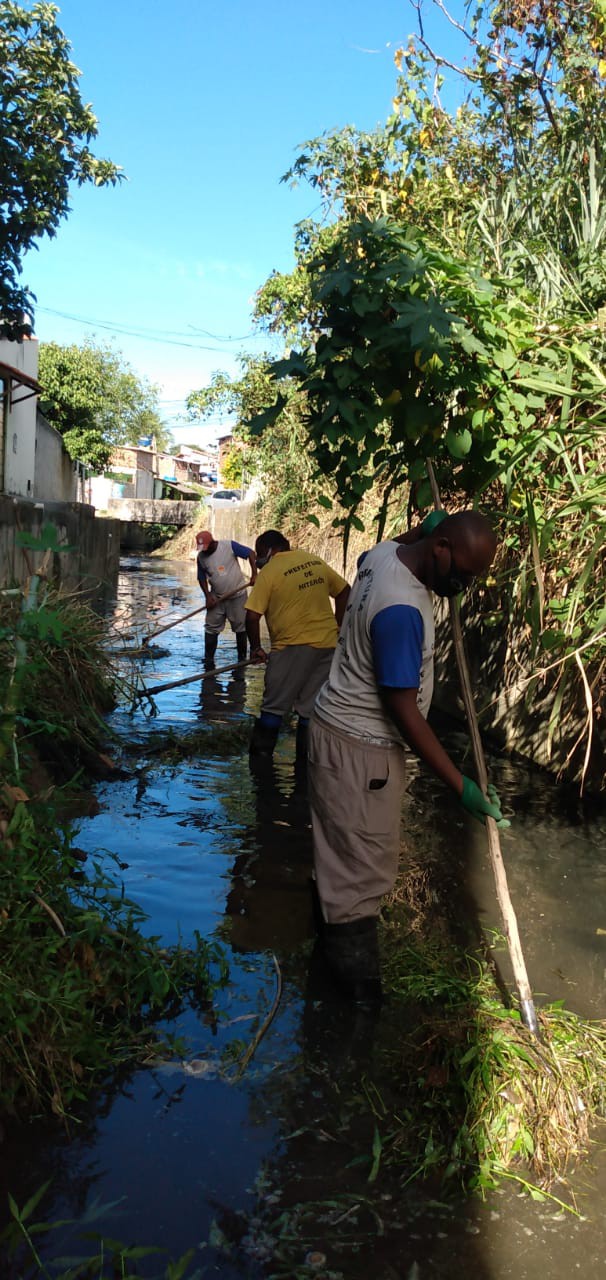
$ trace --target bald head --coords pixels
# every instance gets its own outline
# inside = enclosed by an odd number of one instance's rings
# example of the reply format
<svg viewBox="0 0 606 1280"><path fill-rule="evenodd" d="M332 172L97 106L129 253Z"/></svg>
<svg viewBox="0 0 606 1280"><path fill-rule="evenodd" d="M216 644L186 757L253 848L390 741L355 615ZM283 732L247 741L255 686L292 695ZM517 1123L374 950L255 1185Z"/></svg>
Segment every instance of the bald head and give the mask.
<svg viewBox="0 0 606 1280"><path fill-rule="evenodd" d="M446 517L437 527L431 536L434 543L444 539L448 542L456 558L457 564L468 573L475 575L486 571L490 566L496 553L497 539L490 521L474 509L455 513Z"/></svg>
<svg viewBox="0 0 606 1280"><path fill-rule="evenodd" d="M425 585L438 595L445 597L453 597L466 590L477 576L486 573L495 556L497 544L496 536L489 519L473 510L447 515L435 528L432 533L415 542L413 546L400 546L398 553L399 557Z"/></svg>

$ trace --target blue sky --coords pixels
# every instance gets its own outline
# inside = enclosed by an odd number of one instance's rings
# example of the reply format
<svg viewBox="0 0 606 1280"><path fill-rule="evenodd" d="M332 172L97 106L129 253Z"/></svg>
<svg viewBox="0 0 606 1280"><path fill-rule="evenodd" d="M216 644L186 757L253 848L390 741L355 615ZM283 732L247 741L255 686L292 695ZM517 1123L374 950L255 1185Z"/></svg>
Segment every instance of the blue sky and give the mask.
<svg viewBox="0 0 606 1280"><path fill-rule="evenodd" d="M59 22L73 46L73 59L83 72L80 89L100 120L95 153L110 157L124 168L129 180L110 190L75 189L71 213L54 240L46 240L25 259L24 279L37 296L36 331L40 339L79 343L87 335L119 346L136 371L161 385L161 406L168 422L183 416L183 397L206 382L213 369L234 370L236 352L267 345L251 333L251 296L273 268L288 270L292 264L292 235L295 222L318 211L317 198L308 187L293 191L278 181L296 156L297 145L329 128L350 123L367 129L384 120L390 109L396 77L392 54L415 26L415 13L404 0L309 0L302 6L278 0L171 0L63 0ZM209 430L177 427L174 440L203 441ZM118 330L140 331L140 338ZM69 316L93 322L84 326Z"/></svg>

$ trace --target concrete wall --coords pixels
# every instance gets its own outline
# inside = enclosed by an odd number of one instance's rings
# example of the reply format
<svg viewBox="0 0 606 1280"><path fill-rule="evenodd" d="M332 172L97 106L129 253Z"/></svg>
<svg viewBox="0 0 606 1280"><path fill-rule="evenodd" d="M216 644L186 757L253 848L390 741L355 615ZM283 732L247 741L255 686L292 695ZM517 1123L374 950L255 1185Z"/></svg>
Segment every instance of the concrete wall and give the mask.
<svg viewBox="0 0 606 1280"><path fill-rule="evenodd" d="M256 508L254 504L242 503L230 508L209 509L208 526L213 534L218 539L232 539L253 547L255 539L262 530L263 526L259 525L256 515Z"/></svg>
<svg viewBox="0 0 606 1280"><path fill-rule="evenodd" d="M79 589L94 597L115 580L119 565L119 521L94 517L94 508L80 504L56 503L35 503L0 495L0 584L25 582L33 569L41 564L43 552L20 549L16 542L17 533L21 530L39 538L43 526L49 522L57 528L59 540L75 547L75 551L53 556L52 580L68 589Z"/></svg>
<svg viewBox="0 0 606 1280"><path fill-rule="evenodd" d="M36 414L37 397L29 392L29 388L13 386L12 399L19 402L10 404L10 389L8 381L5 385L4 442L4 466L3 487L5 492L15 496L34 497L35 469ZM33 339L16 342L0 339L0 361L20 370L33 379L38 379L38 341ZM24 395L29 398L21 400Z"/></svg>
<svg viewBox="0 0 606 1280"><path fill-rule="evenodd" d="M125 522L136 522L152 524L183 525L194 523L197 517L199 505L196 501L149 500L138 498L127 498L119 499L111 498L108 503L108 513Z"/></svg>
<svg viewBox="0 0 606 1280"><path fill-rule="evenodd" d="M39 411L36 416L34 491L33 495L35 501L73 502L78 500L79 469L65 449L61 435L46 419Z"/></svg>

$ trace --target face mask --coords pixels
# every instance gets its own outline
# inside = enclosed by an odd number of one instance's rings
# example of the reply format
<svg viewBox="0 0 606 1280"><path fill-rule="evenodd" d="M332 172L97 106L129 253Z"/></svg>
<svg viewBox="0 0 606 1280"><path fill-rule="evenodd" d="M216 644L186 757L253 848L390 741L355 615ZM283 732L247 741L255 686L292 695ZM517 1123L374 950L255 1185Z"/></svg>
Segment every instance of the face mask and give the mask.
<svg viewBox="0 0 606 1280"><path fill-rule="evenodd" d="M451 552L451 562L447 574L440 573L436 569L432 589L439 596L451 599L461 594L470 586L474 575L468 572L460 570L456 567Z"/></svg>
<svg viewBox="0 0 606 1280"><path fill-rule="evenodd" d="M264 556L257 557L256 562L257 570L262 569L268 562L271 558L271 551Z"/></svg>

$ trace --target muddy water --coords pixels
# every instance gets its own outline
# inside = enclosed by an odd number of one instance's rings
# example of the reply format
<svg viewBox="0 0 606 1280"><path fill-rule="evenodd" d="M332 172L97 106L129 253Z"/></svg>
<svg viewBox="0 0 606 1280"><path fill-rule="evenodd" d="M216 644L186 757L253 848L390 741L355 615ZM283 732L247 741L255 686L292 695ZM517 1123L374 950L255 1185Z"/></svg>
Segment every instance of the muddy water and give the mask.
<svg viewBox="0 0 606 1280"><path fill-rule="evenodd" d="M80 1220L56 1236L65 1255L83 1253L79 1230L95 1230L130 1243L162 1246L174 1257L193 1247L191 1271L203 1277L311 1276L347 1280L478 1276L493 1280L606 1275L606 1235L602 1228L606 1160L599 1146L571 1180L582 1216L577 1219L504 1188L481 1203L399 1181L395 1171L383 1170L369 1183L376 1112L365 1093L364 1066L373 1044L407 1033L386 1007L377 1026L361 1025L336 1006L327 1006L310 978L310 844L304 798L294 780L292 734L283 735L271 778L251 778L245 751L214 759L210 750L176 765L161 764L145 751L150 734L169 727L177 732L232 723L254 714L260 700L262 673L249 668L244 679L223 675L159 695L156 720L118 710L112 721L124 740L139 742L136 755L125 758L131 777L99 788L100 813L80 826L77 844L104 859L106 850L120 859L125 890L150 915L149 930L170 942L198 931L226 947L232 981L217 997L217 1020L186 1012L175 1029L189 1037L188 1066L168 1061L114 1082L81 1118L69 1140L41 1128L8 1145L4 1179L20 1201L52 1176L44 1216ZM606 880L604 818L581 811L555 784L528 768L495 757L490 768L516 819L502 842L534 990L587 1016L606 1017ZM469 894L470 911L486 930L498 925L482 836L425 774L416 775L406 802L415 826L426 823L438 851L448 853ZM194 608L200 598L191 565L141 560L121 575L117 608L153 622ZM167 652L144 666L148 685L178 678L201 668L203 622L196 618L157 639ZM278 962L283 988L278 1012L243 1075L234 1063L258 1032L276 997ZM222 636L216 665L236 659L233 638ZM144 1275L159 1274L162 1263L152 1258L138 1263ZM467 748L464 737L454 732L450 746L459 759Z"/></svg>

